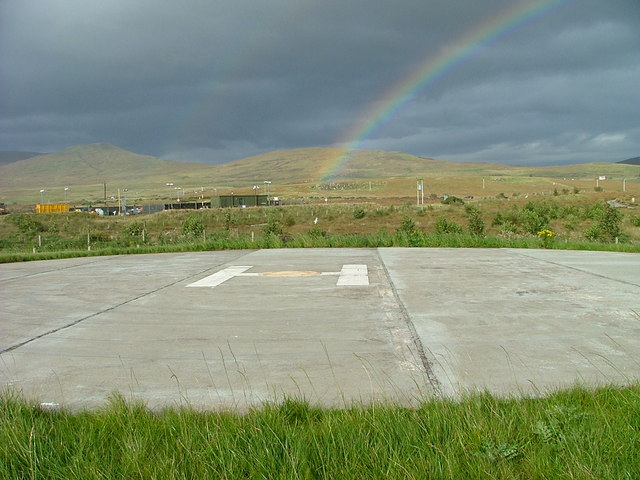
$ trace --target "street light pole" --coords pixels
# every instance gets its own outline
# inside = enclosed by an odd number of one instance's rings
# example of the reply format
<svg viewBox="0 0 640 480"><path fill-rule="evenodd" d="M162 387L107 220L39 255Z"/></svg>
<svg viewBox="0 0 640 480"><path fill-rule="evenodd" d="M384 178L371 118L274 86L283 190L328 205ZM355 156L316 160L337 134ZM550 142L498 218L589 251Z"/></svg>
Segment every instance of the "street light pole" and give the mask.
<svg viewBox="0 0 640 480"><path fill-rule="evenodd" d="M169 207L171 204L171 196L172 198L171 191L171 187L175 186L174 185L173 183L166 183L167 188L168 186L169 192L169 198L168 196Z"/></svg>
<svg viewBox="0 0 640 480"><path fill-rule="evenodd" d="M269 185L273 182L269 181L264 181L265 188L265 192L267 197L267 203L268 207L270 205L269 194Z"/></svg>
<svg viewBox="0 0 640 480"><path fill-rule="evenodd" d="M67 192L68 194L69 187L65 187L64 190L64 202L67 203Z"/></svg>
<svg viewBox="0 0 640 480"><path fill-rule="evenodd" d="M43 195L45 191L44 189L40 189L41 200L41 204L44 204L44 195Z"/></svg>

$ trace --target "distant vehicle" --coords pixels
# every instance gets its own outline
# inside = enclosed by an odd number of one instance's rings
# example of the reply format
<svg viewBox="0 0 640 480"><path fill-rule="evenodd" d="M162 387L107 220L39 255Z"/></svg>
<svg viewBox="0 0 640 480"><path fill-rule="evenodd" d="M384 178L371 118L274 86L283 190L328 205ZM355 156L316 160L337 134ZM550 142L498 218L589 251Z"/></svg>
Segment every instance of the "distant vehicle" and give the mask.
<svg viewBox="0 0 640 480"><path fill-rule="evenodd" d="M474 198L474 196L472 195L468 195L463 198L466 200L470 200Z"/></svg>
<svg viewBox="0 0 640 480"><path fill-rule="evenodd" d="M9 213L9 212L6 207L4 203L0 203L0 215L4 215Z"/></svg>

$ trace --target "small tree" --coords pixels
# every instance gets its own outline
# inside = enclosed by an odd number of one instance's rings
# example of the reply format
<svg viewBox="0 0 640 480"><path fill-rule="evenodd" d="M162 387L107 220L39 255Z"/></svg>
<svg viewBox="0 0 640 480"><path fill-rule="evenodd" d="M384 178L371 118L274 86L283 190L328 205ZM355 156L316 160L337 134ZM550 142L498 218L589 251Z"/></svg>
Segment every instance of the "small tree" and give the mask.
<svg viewBox="0 0 640 480"><path fill-rule="evenodd" d="M602 216L598 225L602 237L607 240L612 241L621 235L621 225L622 217L620 211L608 204L606 204Z"/></svg>
<svg viewBox="0 0 640 480"><path fill-rule="evenodd" d="M182 231L183 235L190 236L197 236L202 234L204 230L204 225L199 215L195 214L192 214L188 216L183 225Z"/></svg>
<svg viewBox="0 0 640 480"><path fill-rule="evenodd" d="M423 234L417 227L414 221L409 217L405 216L400 226L396 231L397 235L404 238L409 246L419 246L423 244Z"/></svg>
<svg viewBox="0 0 640 480"><path fill-rule="evenodd" d="M622 232L621 229L622 215L617 209L608 204L603 204L598 220L585 232L585 236L591 240L612 241L621 236Z"/></svg>
<svg viewBox="0 0 640 480"><path fill-rule="evenodd" d="M444 216L439 216L436 222L435 227L436 233L441 234L458 234L463 233L463 229L457 222L447 220Z"/></svg>
<svg viewBox="0 0 640 480"><path fill-rule="evenodd" d="M473 235L480 236L484 236L485 230L485 224L482 218L480 210L474 205L466 205L465 210L467 215L469 232Z"/></svg>
<svg viewBox="0 0 640 480"><path fill-rule="evenodd" d="M264 226L263 231L264 235L281 235L283 232L283 228L281 223L272 216L269 218L268 223Z"/></svg>

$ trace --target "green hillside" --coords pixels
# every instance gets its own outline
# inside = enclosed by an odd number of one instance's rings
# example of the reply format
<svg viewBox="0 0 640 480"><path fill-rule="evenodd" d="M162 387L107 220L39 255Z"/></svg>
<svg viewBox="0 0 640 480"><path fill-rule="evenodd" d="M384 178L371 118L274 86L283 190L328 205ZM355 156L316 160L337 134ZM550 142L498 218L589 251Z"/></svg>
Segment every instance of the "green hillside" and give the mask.
<svg viewBox="0 0 640 480"><path fill-rule="evenodd" d="M0 167L0 187L40 187L66 185L82 185L108 182L139 181L144 183L146 179L158 176L195 172L209 166L198 164L186 164L161 160L154 157L136 154L105 143L69 147L59 152L36 156Z"/></svg>
<svg viewBox="0 0 640 480"><path fill-rule="evenodd" d="M51 154L41 155L0 166L0 201L15 204L62 201L67 198L79 201L115 196L119 190L127 189L136 198L168 198L193 195L197 192L220 193L234 188L236 192L267 181L279 186L292 185L313 185L330 182L362 179L423 178L445 182L454 177L467 178L475 177L523 179L539 178L592 179L602 176L621 180L636 181L640 178L640 166L616 163L598 163L549 167L519 167L486 163L459 163L419 157L399 152L356 150L347 151L335 148L308 148L276 151L217 165L169 161L130 152L109 144L101 143L76 146Z"/></svg>

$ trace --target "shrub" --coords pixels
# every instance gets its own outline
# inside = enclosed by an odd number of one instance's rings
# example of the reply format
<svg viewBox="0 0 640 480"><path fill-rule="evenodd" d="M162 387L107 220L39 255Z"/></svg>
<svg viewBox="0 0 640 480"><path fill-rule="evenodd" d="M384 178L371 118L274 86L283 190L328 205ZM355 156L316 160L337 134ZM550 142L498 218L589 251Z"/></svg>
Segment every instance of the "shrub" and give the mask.
<svg viewBox="0 0 640 480"><path fill-rule="evenodd" d="M224 214L224 220L225 230L229 231L231 227L231 226L235 224L235 219L234 219L231 211L227 210Z"/></svg>
<svg viewBox="0 0 640 480"><path fill-rule="evenodd" d="M36 219L34 214L13 214L8 217L7 221L15 225L21 233L26 234L33 234L46 231L46 227L42 223Z"/></svg>
<svg viewBox="0 0 640 480"><path fill-rule="evenodd" d="M282 235L283 231L282 224L272 216L269 219L268 223L264 226L263 231L264 235L270 236L277 235Z"/></svg>
<svg viewBox="0 0 640 480"><path fill-rule="evenodd" d="M466 205L465 209L468 219L468 226L469 232L473 235L479 236L483 236L485 232L485 226L484 221L482 218L480 210L476 206L472 205Z"/></svg>
<svg viewBox="0 0 640 480"><path fill-rule="evenodd" d="M622 232L621 229L622 215L617 209L605 203L602 207L602 212L597 222L592 225L585 233L585 237L591 240L612 241L621 236Z"/></svg>
<svg viewBox="0 0 640 480"><path fill-rule="evenodd" d="M458 224L456 222L447 220L444 216L439 216L437 220L435 225L435 229L436 233L441 234L450 234L448 233L458 234L463 233L463 228Z"/></svg>
<svg viewBox="0 0 640 480"><path fill-rule="evenodd" d="M356 219L361 219L365 217L366 215L366 213L364 209L360 207L355 207L352 213L353 218Z"/></svg>
<svg viewBox="0 0 640 480"><path fill-rule="evenodd" d="M200 216L195 213L191 213L187 218L183 224L182 229L183 235L190 236L196 236L201 235L204 231L204 225Z"/></svg>
<svg viewBox="0 0 640 480"><path fill-rule="evenodd" d="M140 222L136 221L129 224L124 228L124 232L126 236L137 237L142 235L142 232L144 228L143 224Z"/></svg>
<svg viewBox="0 0 640 480"><path fill-rule="evenodd" d="M396 233L400 238L406 241L409 246L421 246L423 243L423 234L416 226L415 222L409 217L405 216L401 224L397 230Z"/></svg>
<svg viewBox="0 0 640 480"><path fill-rule="evenodd" d="M621 225L622 217L620 212L618 209L606 204L604 211L599 223L599 227L604 238L610 240L610 241L621 235Z"/></svg>
<svg viewBox="0 0 640 480"><path fill-rule="evenodd" d="M549 228L550 220L556 218L558 214L558 210L557 206L548 204L543 202L528 202L518 216L518 224L527 232L533 234L546 229Z"/></svg>
<svg viewBox="0 0 640 480"><path fill-rule="evenodd" d="M505 220L501 225L501 235L503 236L510 237L519 233L519 229L517 225L511 221L509 220Z"/></svg>
<svg viewBox="0 0 640 480"><path fill-rule="evenodd" d="M308 231L308 235L314 238L322 238L327 236L327 232L324 230L316 226L314 226Z"/></svg>
<svg viewBox="0 0 640 480"><path fill-rule="evenodd" d="M416 231L416 224L410 217L406 216L403 219L403 220L397 230L397 233L403 233L410 234Z"/></svg>
<svg viewBox="0 0 640 480"><path fill-rule="evenodd" d="M464 200L458 197L454 196L447 196L446 198L442 200L442 203L448 205L464 205Z"/></svg>
<svg viewBox="0 0 640 480"><path fill-rule="evenodd" d="M507 221L501 212L497 212L492 222L492 226L498 226L502 225Z"/></svg>

